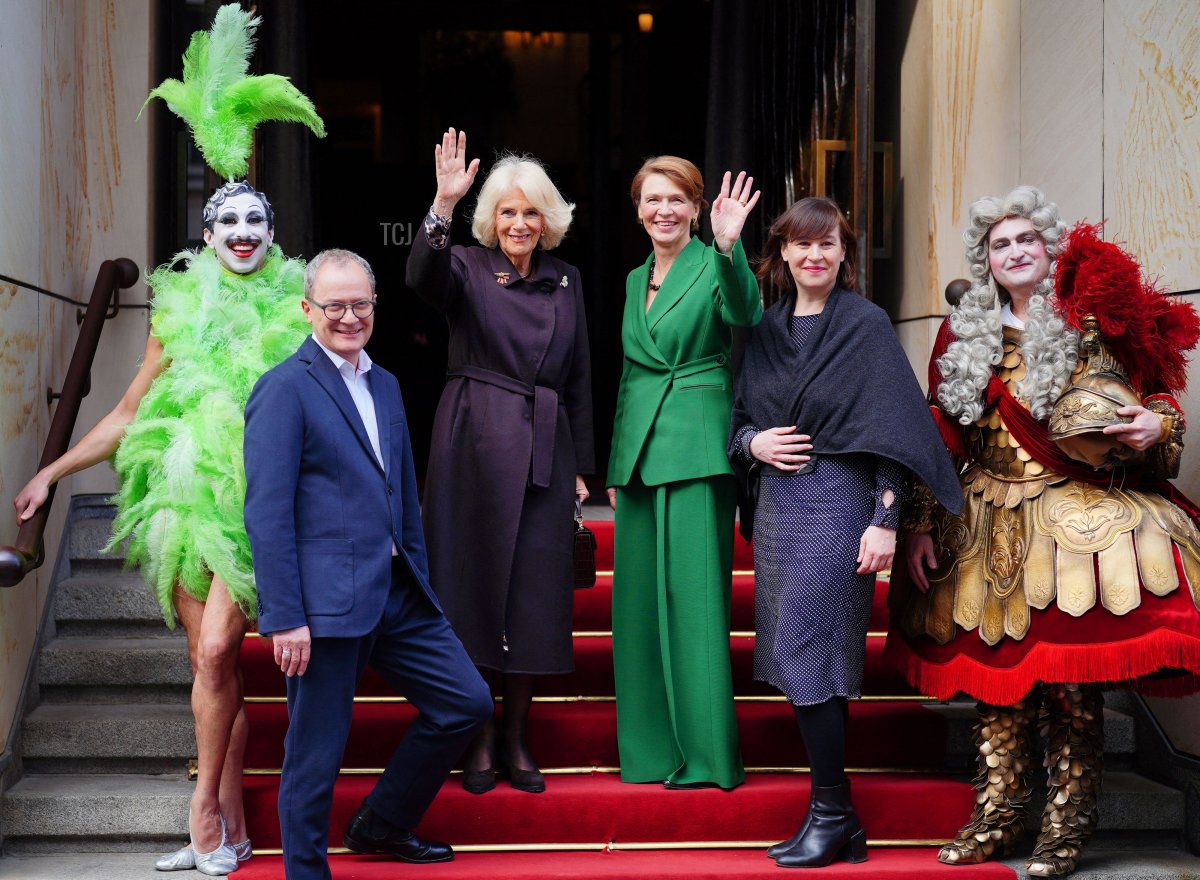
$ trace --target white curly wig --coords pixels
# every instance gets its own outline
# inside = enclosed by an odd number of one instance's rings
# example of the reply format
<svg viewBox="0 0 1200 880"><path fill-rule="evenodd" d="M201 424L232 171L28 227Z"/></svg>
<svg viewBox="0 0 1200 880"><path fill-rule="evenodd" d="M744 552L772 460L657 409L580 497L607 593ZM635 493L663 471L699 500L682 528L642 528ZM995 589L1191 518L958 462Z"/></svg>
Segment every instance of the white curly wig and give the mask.
<svg viewBox="0 0 1200 880"><path fill-rule="evenodd" d="M943 379L937 390L938 401L947 413L958 417L960 424L969 425L983 415L984 393L992 375L992 369L1002 358L1001 306L1011 297L991 276L988 258L988 240L991 228L1006 218L1019 216L1029 219L1042 238L1051 262L1051 273L1039 283L1028 305L1022 350L1028 375L1018 383L1017 397L1028 402L1033 415L1039 419L1047 418L1053 405L1066 386L1077 363L1079 334L1065 323L1055 307L1053 269L1066 224L1061 220L1056 204L1047 201L1039 189L1020 185L1003 198L984 197L970 205L969 224L963 235L974 283L950 314L950 328L957 337L937 363Z"/></svg>

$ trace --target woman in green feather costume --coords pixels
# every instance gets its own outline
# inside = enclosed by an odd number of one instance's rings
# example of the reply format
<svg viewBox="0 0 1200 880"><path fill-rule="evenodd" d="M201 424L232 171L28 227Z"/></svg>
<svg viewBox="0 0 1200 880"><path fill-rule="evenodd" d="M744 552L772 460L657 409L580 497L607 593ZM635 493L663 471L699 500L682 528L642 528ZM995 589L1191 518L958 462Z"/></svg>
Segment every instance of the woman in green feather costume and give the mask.
<svg viewBox="0 0 1200 880"><path fill-rule="evenodd" d="M244 181L219 187L204 208L204 251L179 254L184 272L164 264L148 277L156 296L142 366L116 407L59 459L44 467L16 497L17 522L27 521L46 500L50 484L112 456L121 481L111 547L127 540L127 561L140 564L170 626L183 623L192 664L192 713L196 716L197 780L188 821L192 844L157 860L158 870L198 869L202 874L227 875L252 856L240 783L248 731L238 663L242 641L255 615L253 567L241 509L247 487L241 452L245 404L258 377L294 352L309 331L299 304L304 294L304 264L286 258L274 244L275 222L268 199ZM194 33L184 55L184 79L164 79L145 101L159 96L186 123L210 167L230 182L246 175L255 126L268 119L301 122L322 138L326 130L316 108L285 76L248 74L259 19L235 4L219 7L210 30Z"/></svg>
<svg viewBox="0 0 1200 880"><path fill-rule="evenodd" d="M192 844L159 860L160 870L195 867L208 874L228 874L251 855L242 802L242 763L248 731L237 664L241 642L256 613L252 560L243 520L245 481L242 456L244 406L255 383L264 372L294 352L309 331L302 309L304 263L286 258L272 242L274 226L269 202L245 182L220 187L204 209L206 249L177 256L183 272L164 264L147 277L155 293L149 338L141 367L118 405L70 450L38 473L14 500L21 522L45 502L50 484L110 457L121 479L112 547L128 539L127 560L140 564L171 628L180 620L186 630L195 681L192 696L200 771L189 820Z"/></svg>
<svg viewBox="0 0 1200 880"><path fill-rule="evenodd" d="M242 640L256 614L252 561L243 521L245 482L242 454L244 406L259 376L294 352L309 331L301 307L304 266L273 247L274 219L268 200L246 182L219 187L203 208L205 250L178 255L183 271L163 265L147 278L155 293L150 333L141 367L118 405L70 450L38 473L13 501L21 523L45 502L50 484L110 457L121 479L112 547L128 539L127 560L140 564L171 628L179 620L186 630L193 675L192 706L196 721L198 775L189 815L190 845L158 860L158 870L196 869L208 875L227 875L252 856L242 800L243 760L248 732L238 664ZM207 162L222 178L233 181L246 175L256 124L267 120L300 121L322 137L325 128L312 103L283 76L248 74L259 19L232 2L218 9L210 30L195 32L184 55L182 80L167 79L151 92L186 122Z"/></svg>
<svg viewBox="0 0 1200 880"><path fill-rule="evenodd" d="M129 536L127 560L141 565L169 624L173 626L175 585L199 601L207 600L212 575L222 578L232 599L251 620L256 614L251 554L242 518L245 479L242 463L243 411L252 387L264 372L295 351L309 328L298 305L303 289L303 263L284 258L277 246L269 247L261 268L248 275L237 275L223 268L212 249L179 255L188 267L180 274L163 265L147 278L155 293L152 329L170 366L151 383L116 453L115 466L122 480L111 548Z"/></svg>

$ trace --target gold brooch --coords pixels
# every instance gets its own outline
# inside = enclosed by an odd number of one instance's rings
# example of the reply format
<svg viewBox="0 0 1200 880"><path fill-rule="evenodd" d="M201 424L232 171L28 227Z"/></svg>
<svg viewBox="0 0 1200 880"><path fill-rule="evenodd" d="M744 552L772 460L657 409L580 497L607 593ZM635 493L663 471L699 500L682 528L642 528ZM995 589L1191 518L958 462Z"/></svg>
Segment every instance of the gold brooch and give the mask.
<svg viewBox="0 0 1200 880"><path fill-rule="evenodd" d="M496 272L495 275L497 282L502 285L507 284L510 277L510 273L506 272Z"/></svg>

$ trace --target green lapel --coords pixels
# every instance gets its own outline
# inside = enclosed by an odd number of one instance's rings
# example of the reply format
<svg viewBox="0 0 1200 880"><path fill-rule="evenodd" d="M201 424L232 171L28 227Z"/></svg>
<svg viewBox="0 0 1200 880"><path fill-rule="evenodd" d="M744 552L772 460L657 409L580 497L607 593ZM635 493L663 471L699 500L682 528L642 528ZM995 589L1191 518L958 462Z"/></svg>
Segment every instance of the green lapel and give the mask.
<svg viewBox="0 0 1200 880"><path fill-rule="evenodd" d="M647 329L652 330L655 326L683 297L694 284L704 269L704 244L694 235L672 265L648 312L645 313ZM641 285L641 290L645 291L648 282L649 262L645 267L646 276Z"/></svg>
<svg viewBox="0 0 1200 880"><path fill-rule="evenodd" d="M667 364L649 332L645 302L650 270L651 254L642 266L632 271L627 280L627 300L624 324L631 332L632 339L627 342L635 342L636 346L626 345L626 356L647 366L651 363Z"/></svg>

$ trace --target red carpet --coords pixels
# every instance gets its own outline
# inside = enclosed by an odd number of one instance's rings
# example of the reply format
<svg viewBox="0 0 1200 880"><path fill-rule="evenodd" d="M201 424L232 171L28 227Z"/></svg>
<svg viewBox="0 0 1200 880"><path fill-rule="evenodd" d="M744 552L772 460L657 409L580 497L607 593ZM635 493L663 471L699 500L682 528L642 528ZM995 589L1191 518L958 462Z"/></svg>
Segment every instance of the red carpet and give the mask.
<svg viewBox="0 0 1200 880"><path fill-rule="evenodd" d="M618 850L601 852L459 853L453 862L422 866L405 865L385 859L352 855L333 856L330 861L334 880L390 880L401 876L431 880L479 880L483 878L504 878L508 880L543 880L547 878L577 878L581 880L604 880L610 878L681 880L720 880L789 877L759 850L698 850L635 852ZM927 877L954 880L1011 880L1017 875L1003 865L947 866L937 863L932 848L896 849L872 848L867 863L856 865L842 863L803 872L803 878L860 878L864 880L914 880ZM280 857L256 857L236 872L238 880L265 880L283 877Z"/></svg>
<svg viewBox="0 0 1200 880"><path fill-rule="evenodd" d="M668 791L658 784L625 784L614 774L549 776L545 795L533 795L512 789L504 782L483 796L467 794L454 778L447 782L419 828L422 834L454 844L590 844L594 845L688 841L775 841L788 837L800 823L810 795L807 774L751 774L745 784L729 793L720 790ZM973 801L968 783L930 774L853 774L854 804L872 840L928 841L952 837ZM339 779L331 822L330 845L340 847L343 829L375 782L371 776L344 776ZM274 816L278 777L247 777L245 785L247 812L258 817ZM250 835L256 847L276 849L280 845L277 825L273 822L253 825Z"/></svg>
<svg viewBox="0 0 1200 880"><path fill-rule="evenodd" d="M611 697L614 693L611 636L587 636L575 638L575 672L569 675L539 677L536 692L538 696L569 696L590 695ZM284 697L286 692L283 678L273 663L271 641L250 636L244 641L241 653L245 692L248 697ZM896 669L882 657L886 640L881 635L868 637L863 694L877 696L915 696L916 692ZM779 692L768 684L752 681L753 636L736 635L731 638L730 650L735 692L740 695L779 696ZM357 690L360 696L396 697L396 692L372 670L368 668Z"/></svg>
<svg viewBox="0 0 1200 880"><path fill-rule="evenodd" d="M591 770L617 768L610 629L611 574L601 576L595 589L576 593L576 672L541 680L530 724L530 747L548 776L546 794L532 795L511 789L506 782L482 797L465 793L455 776L448 780L419 828L421 834L472 849L446 865L408 866L386 859L336 855L331 859L335 879L410 876L450 879L488 877L690 878L777 877L779 869L761 852L764 846L790 835L802 818L809 792L805 753L788 704L771 687L752 681L753 575L735 574L731 647L739 728L749 780L737 790L666 791L658 784L624 785L616 773ZM931 844L950 837L968 814L972 800L968 783L937 771L944 764L945 724L882 659L883 636L869 638L863 700L852 704L848 762L852 768L855 802L873 845L866 865L835 865L818 876L913 878L941 876L1010 878L1013 873L1005 867L950 868L937 864ZM282 676L272 664L270 641L252 636L244 641L242 656L252 733L247 757L246 800L253 842L258 850L279 849L279 832L275 806L287 719ZM354 717L330 823L330 846L340 848L343 830L415 714L371 671L359 685ZM237 872L240 878L283 878L278 856L260 856ZM591 523L599 538L599 568L611 569L611 523ZM886 628L886 583L880 582L870 630L881 634ZM750 572L753 553L739 538L734 570ZM487 851L520 846L536 851Z"/></svg>
<svg viewBox="0 0 1200 880"><path fill-rule="evenodd" d="M915 702L852 702L848 759L850 766L862 768L884 767L926 770L942 766L945 746L945 727L940 715ZM572 768L615 767L619 763L615 730L615 703L577 703L549 702L535 704L531 714L530 745L544 767ZM786 703L742 702L737 707L743 759L748 767L804 767L808 761L790 708ZM342 765L357 769L382 768L415 714L415 708L405 703L360 703L355 706L353 726ZM279 770L283 760L282 740L287 725L285 704L249 704L248 710L254 733L248 747L246 766L256 770Z"/></svg>

